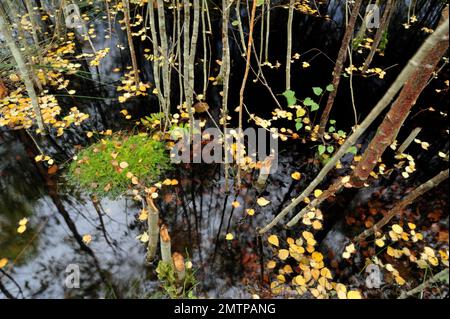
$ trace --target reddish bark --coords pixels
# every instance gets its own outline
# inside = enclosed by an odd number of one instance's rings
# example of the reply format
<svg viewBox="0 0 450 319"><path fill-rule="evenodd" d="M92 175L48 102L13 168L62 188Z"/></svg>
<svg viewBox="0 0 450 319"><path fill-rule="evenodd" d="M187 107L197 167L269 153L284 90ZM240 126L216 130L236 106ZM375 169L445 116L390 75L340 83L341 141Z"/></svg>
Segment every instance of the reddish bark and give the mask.
<svg viewBox="0 0 450 319"><path fill-rule="evenodd" d="M440 60L445 53L449 46L448 39L448 30L447 32L447 39L439 42L428 54L411 77L405 84L398 97L387 114L379 127L375 136L370 143L363 155L354 172L354 176L355 180L363 181L367 179L375 166L387 147L392 143L402 125L419 96L427 84ZM448 6L442 14L441 23L448 17Z"/></svg>
<svg viewBox="0 0 450 319"><path fill-rule="evenodd" d="M319 132L319 136L323 136L328 120L337 92L344 64L347 58L347 50L353 35L354 30L357 18L362 4L362 0L356 0L352 10L350 18L341 44L333 73L333 80L332 82L334 89L329 95L326 106L321 117L320 124Z"/></svg>

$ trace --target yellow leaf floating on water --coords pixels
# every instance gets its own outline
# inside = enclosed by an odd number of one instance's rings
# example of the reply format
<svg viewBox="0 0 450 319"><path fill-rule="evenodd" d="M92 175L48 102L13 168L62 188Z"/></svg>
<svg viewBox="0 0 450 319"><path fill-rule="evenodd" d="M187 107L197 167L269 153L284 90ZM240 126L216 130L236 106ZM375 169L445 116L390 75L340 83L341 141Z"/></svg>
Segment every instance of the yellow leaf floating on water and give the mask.
<svg viewBox="0 0 450 319"><path fill-rule="evenodd" d="M147 220L148 216L148 214L147 210L143 209L142 209L140 213L138 218L140 221L144 221Z"/></svg>
<svg viewBox="0 0 450 319"><path fill-rule="evenodd" d="M295 279L293 280L295 284L302 286L306 285L306 281L304 277L300 275L297 276L293 278Z"/></svg>
<svg viewBox="0 0 450 319"><path fill-rule="evenodd" d="M375 243L378 247L383 247L385 244L384 240L381 238L380 238L376 240Z"/></svg>
<svg viewBox="0 0 450 319"><path fill-rule="evenodd" d="M276 262L272 260L270 260L269 262L268 260L267 267L268 269L272 269L276 267Z"/></svg>
<svg viewBox="0 0 450 319"><path fill-rule="evenodd" d="M19 221L18 225L19 223L20 226L25 225L28 223L28 219L27 218L23 218Z"/></svg>
<svg viewBox="0 0 450 319"><path fill-rule="evenodd" d="M346 247L344 253L343 251L343 255L342 255L344 259L348 259L352 256L350 255L355 252L355 247L353 243L352 243Z"/></svg>
<svg viewBox="0 0 450 319"><path fill-rule="evenodd" d="M82 239L85 244L89 244L92 240L92 236L89 234L85 234L82 238Z"/></svg>
<svg viewBox="0 0 450 319"><path fill-rule="evenodd" d="M235 208L241 207L239 206L241 205L239 201L233 201L232 203L232 207Z"/></svg>
<svg viewBox="0 0 450 319"><path fill-rule="evenodd" d="M0 269L4 268L8 263L8 259L6 258L1 258L0 261Z"/></svg>
<svg viewBox="0 0 450 319"><path fill-rule="evenodd" d="M144 243L148 242L149 238L149 236L147 232L144 232L144 233L140 235L137 237L140 241Z"/></svg>
<svg viewBox="0 0 450 319"><path fill-rule="evenodd" d="M228 233L225 238L226 240L230 241L234 239L234 238L233 234L229 233Z"/></svg>
<svg viewBox="0 0 450 319"><path fill-rule="evenodd" d="M17 228L17 232L20 234L24 233L25 232L27 228L26 225L21 225Z"/></svg>
<svg viewBox="0 0 450 319"><path fill-rule="evenodd" d="M314 192L314 196L317 198L322 194L322 190L318 189L317 188Z"/></svg>
<svg viewBox="0 0 450 319"><path fill-rule="evenodd" d="M297 172L292 173L291 175L292 179L296 180L300 180L301 176L301 173L296 171Z"/></svg>
<svg viewBox="0 0 450 319"><path fill-rule="evenodd" d="M256 213L255 212L254 209L247 209L246 211L247 215L252 216Z"/></svg>
<svg viewBox="0 0 450 319"><path fill-rule="evenodd" d="M257 200L257 204L262 207L266 206L271 202L263 197L259 197Z"/></svg>
<svg viewBox="0 0 450 319"><path fill-rule="evenodd" d="M362 299L362 297L359 291L349 291L347 294L347 298L350 299Z"/></svg>
<svg viewBox="0 0 450 319"><path fill-rule="evenodd" d="M404 279L400 276L396 276L395 279L395 280L397 283L397 284L401 286L405 284L406 283Z"/></svg>
<svg viewBox="0 0 450 319"><path fill-rule="evenodd" d="M321 262L323 259L323 255L321 253L317 252L313 252L311 256L313 260L317 262Z"/></svg>
<svg viewBox="0 0 450 319"><path fill-rule="evenodd" d="M277 236L276 235L272 235L268 237L268 242L274 246L278 247L279 245L279 240Z"/></svg>
<svg viewBox="0 0 450 319"><path fill-rule="evenodd" d="M400 225L396 224L395 223L392 227L392 229L395 233L400 235L401 234L403 233L403 229Z"/></svg>
<svg viewBox="0 0 450 319"><path fill-rule="evenodd" d="M289 251L285 249L280 249L278 255L278 257L282 260L286 260L289 256Z"/></svg>
<svg viewBox="0 0 450 319"><path fill-rule="evenodd" d="M319 230L322 229L322 223L320 221L316 220L312 223L312 225L315 230Z"/></svg>

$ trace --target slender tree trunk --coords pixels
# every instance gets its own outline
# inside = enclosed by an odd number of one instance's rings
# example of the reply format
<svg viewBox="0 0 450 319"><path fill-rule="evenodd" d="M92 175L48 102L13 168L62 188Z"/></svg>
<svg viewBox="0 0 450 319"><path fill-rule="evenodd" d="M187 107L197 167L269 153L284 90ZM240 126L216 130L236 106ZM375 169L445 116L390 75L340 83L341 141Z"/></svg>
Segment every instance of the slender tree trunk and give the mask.
<svg viewBox="0 0 450 319"><path fill-rule="evenodd" d="M364 181L369 177L370 173L381 157L385 150L393 141L419 96L426 86L437 65L448 48L448 29L446 33L447 40L441 38L432 49L428 51L421 63L417 66L414 72L408 79L398 97L387 114L379 127L375 136L370 143L354 171L354 175L357 180ZM448 17L448 7L443 14L440 24L444 23Z"/></svg>
<svg viewBox="0 0 450 319"><path fill-rule="evenodd" d="M362 71L363 74L366 73L374 57L382 38L384 33L387 31L390 19L394 11L394 0L388 0L386 4L380 24L379 28L378 28L374 38L374 42L372 44L371 49L364 63Z"/></svg>
<svg viewBox="0 0 450 319"><path fill-rule="evenodd" d="M185 94L186 106L189 116L189 127L191 142L193 139L194 113L192 105L193 103L191 91L190 86L193 83L190 83L190 65L189 67L190 59L190 42L191 44L190 35L190 0L183 0L184 7L183 46L183 80L184 90Z"/></svg>
<svg viewBox="0 0 450 319"><path fill-rule="evenodd" d="M362 4L362 0L356 0L353 6L350 19L345 31L345 32L338 55L333 73L333 78L332 83L334 90L329 94L326 106L322 114L320 122L319 132L319 136L323 136L335 98L337 94L338 89L344 64L347 58L347 48L351 41L355 26L357 17L359 13Z"/></svg>
<svg viewBox="0 0 450 319"><path fill-rule="evenodd" d="M7 22L7 18L2 6L0 6L0 31L4 38L12 54L25 85L28 94L35 114L38 127L42 134L45 134L45 129L44 122L42 117L38 99L33 83L29 73L29 70L19 49L16 44L11 32L10 33L11 28Z"/></svg>
<svg viewBox="0 0 450 319"><path fill-rule="evenodd" d="M237 183L238 187L240 186L241 178L240 158L243 145L242 144L242 140L243 116L243 110L244 94L247 80L250 68L251 52L253 40L253 36L254 24L256 12L257 1L253 0L252 10L251 13L249 31L247 47L246 58L246 63L244 75L242 83L239 94L239 105L238 109L239 113L239 125L237 147L237 163L238 167L237 174Z"/></svg>
<svg viewBox="0 0 450 319"><path fill-rule="evenodd" d="M236 17L238 22L238 26L239 36L242 47L242 51L245 52L246 52L245 36L244 35L242 23L240 6L241 2L241 0L237 0L236 2L235 9Z"/></svg>
<svg viewBox="0 0 450 319"><path fill-rule="evenodd" d="M285 81L286 91L291 89L291 71L292 49L292 28L293 20L294 6L295 0L290 0L289 7L288 15L287 30L287 41L286 62Z"/></svg>
<svg viewBox="0 0 450 319"><path fill-rule="evenodd" d="M202 90L203 99L205 99L207 90L208 82L209 71L208 67L207 42L206 29L207 31L206 25L205 14L206 10L206 6L208 6L207 0L201 0L201 30L202 34L203 54L203 92Z"/></svg>
<svg viewBox="0 0 450 319"><path fill-rule="evenodd" d="M139 80L138 64L137 61L135 49L133 42L132 32L130 22L130 11L129 0L122 0L123 4L124 20L126 27L127 38L132 62L133 71L134 73L135 85L138 86L140 81Z"/></svg>
<svg viewBox="0 0 450 319"><path fill-rule="evenodd" d="M335 166L338 161L347 153L349 148L355 144L359 138L390 103L396 95L422 62L430 50L442 40L448 40L448 17L445 23L437 28L435 32L429 36L416 53L410 60L382 98L358 127L347 139L344 143L326 164L315 178L303 192L286 207L270 222L258 232L262 235L273 227L279 222L311 193L323 180L326 176Z"/></svg>
<svg viewBox="0 0 450 319"><path fill-rule="evenodd" d="M227 193L229 189L228 183L229 175L229 149L227 137L227 127L228 105L229 86L230 70L230 52L229 45L228 26L229 22L230 10L227 0L222 0L222 68L223 86L222 109L223 131L224 166L225 176L225 186Z"/></svg>
<svg viewBox="0 0 450 319"><path fill-rule="evenodd" d="M189 53L189 79L190 87L189 85L190 90L191 102L194 98L195 84L195 59L197 46L199 29L200 13L200 5L199 0L193 0L193 23L192 28L191 45Z"/></svg>
<svg viewBox="0 0 450 319"><path fill-rule="evenodd" d="M404 152L414 140L418 135L421 132L422 128L420 127L418 127L413 130L412 130L410 134L401 145L397 150L397 153L400 154L404 153Z"/></svg>
<svg viewBox="0 0 450 319"><path fill-rule="evenodd" d="M160 112L164 112L165 115L166 105L163 90L161 86L160 69L160 54L159 46L158 31L156 27L154 8L152 4L147 6L147 11L150 28L152 46L153 48L153 59L152 63L153 69L153 76L157 93L160 108Z"/></svg>
<svg viewBox="0 0 450 319"><path fill-rule="evenodd" d="M271 2L270 0L266 0L266 19L265 46L265 62L269 62L269 45L270 27L270 13L271 9L270 6Z"/></svg>
<svg viewBox="0 0 450 319"><path fill-rule="evenodd" d="M164 7L164 3L163 0L157 0L158 8L158 21L160 40L161 48L164 59L162 66L163 86L163 92L162 92L164 100L164 112L166 120L165 121L165 128L169 123L170 101L170 95L171 91L170 86L170 67L169 62L170 54L168 44L166 26Z"/></svg>
<svg viewBox="0 0 450 319"><path fill-rule="evenodd" d="M358 31L356 37L355 35L354 43L360 44L364 38L367 28L369 17L373 15L373 10L369 11L368 12L366 8L366 13L363 19L363 21L359 30ZM379 4L380 0L376 0L375 5L375 6L379 6ZM354 46L355 51L357 49L357 45L356 47ZM369 5L371 4L370 2Z"/></svg>
<svg viewBox="0 0 450 319"><path fill-rule="evenodd" d="M437 186L449 177L449 169L441 172L437 175L423 184L419 186L412 191L392 208L386 215L371 228L368 229L356 237L354 238L354 242L359 242L374 234L377 230L378 231L387 224L390 220L401 212L405 208L413 202L419 197Z"/></svg>

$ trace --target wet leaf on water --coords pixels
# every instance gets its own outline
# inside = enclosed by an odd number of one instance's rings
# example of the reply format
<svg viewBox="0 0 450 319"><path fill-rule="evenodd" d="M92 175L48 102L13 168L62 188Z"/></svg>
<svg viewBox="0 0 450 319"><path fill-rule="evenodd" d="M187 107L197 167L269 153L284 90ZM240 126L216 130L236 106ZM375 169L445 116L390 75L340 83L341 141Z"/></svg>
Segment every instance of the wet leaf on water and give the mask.
<svg viewBox="0 0 450 319"><path fill-rule="evenodd" d="M87 234L83 235L82 239L85 244L89 244L92 240L92 236L90 234Z"/></svg>
<svg viewBox="0 0 450 319"><path fill-rule="evenodd" d="M289 256L289 251L285 249L280 249L278 253L278 257L282 260L286 260Z"/></svg>
<svg viewBox="0 0 450 319"><path fill-rule="evenodd" d="M277 236L276 235L272 235L268 237L268 242L272 245L278 247L279 247L279 240Z"/></svg>
<svg viewBox="0 0 450 319"><path fill-rule="evenodd" d="M266 206L271 202L263 197L259 197L257 200L257 204L262 207Z"/></svg>
<svg viewBox="0 0 450 319"><path fill-rule="evenodd" d="M9 262L7 258L1 258L0 261L0 269L4 268L8 263Z"/></svg>

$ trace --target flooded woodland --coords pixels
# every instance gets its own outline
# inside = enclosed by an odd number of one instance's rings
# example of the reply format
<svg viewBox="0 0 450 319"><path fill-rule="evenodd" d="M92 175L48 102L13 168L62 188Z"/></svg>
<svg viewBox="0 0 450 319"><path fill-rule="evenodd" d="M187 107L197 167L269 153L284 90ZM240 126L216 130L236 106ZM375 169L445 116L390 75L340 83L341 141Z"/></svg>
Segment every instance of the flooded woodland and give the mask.
<svg viewBox="0 0 450 319"><path fill-rule="evenodd" d="M448 42L448 1L438 0L246 0L1 0L0 13L0 298L102 298L185 299L206 298L387 299L408 298L439 299L448 297L449 158L448 93L449 87Z"/></svg>

